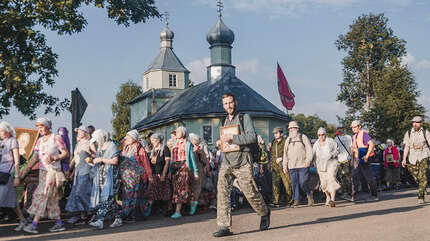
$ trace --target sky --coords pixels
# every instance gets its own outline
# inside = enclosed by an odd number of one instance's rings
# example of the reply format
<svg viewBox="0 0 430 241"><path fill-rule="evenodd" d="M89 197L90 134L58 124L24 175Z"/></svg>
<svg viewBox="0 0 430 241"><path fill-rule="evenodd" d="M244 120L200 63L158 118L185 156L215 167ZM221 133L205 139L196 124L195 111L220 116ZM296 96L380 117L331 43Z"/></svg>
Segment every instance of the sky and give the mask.
<svg viewBox="0 0 430 241"><path fill-rule="evenodd" d="M224 0L223 22L235 32L235 40L232 51L233 65L237 66L237 76L271 102L283 110L277 89L276 70L276 63L279 62L296 97L296 105L291 113L315 114L333 124L337 124L337 116L344 116L346 107L336 100L342 78L342 68L341 63L344 53L338 51L334 44L340 34L347 33L349 26L359 15L371 13L384 13L395 35L407 41L406 47L408 52L403 61L414 74L421 94L419 101L430 111L430 49L428 45L430 37L430 1L426 0ZM78 88L89 104L82 121L86 125L92 124L97 128L112 130L111 123L112 118L111 107L121 84L131 79L142 86L142 74L158 54L160 46L159 35L164 26L162 20L156 19L127 27L116 25L114 21L108 18L106 10L83 6L82 10L89 23L83 32L69 36L59 36L53 32L45 31L48 43L59 56L57 66L59 73L54 88L47 88L48 93L61 97L70 97L72 89ZM217 18L217 10L214 0L154 0L160 12L169 11L169 27L175 34L173 45L175 53L191 72L191 80L196 84L206 81L206 68L209 64L209 45L206 40L206 34L215 25ZM3 118L15 126L31 128L35 123L12 108L11 114ZM64 112L59 116L48 115L52 120L55 131L61 125L71 129L71 113ZM43 108L37 114L43 116Z"/></svg>

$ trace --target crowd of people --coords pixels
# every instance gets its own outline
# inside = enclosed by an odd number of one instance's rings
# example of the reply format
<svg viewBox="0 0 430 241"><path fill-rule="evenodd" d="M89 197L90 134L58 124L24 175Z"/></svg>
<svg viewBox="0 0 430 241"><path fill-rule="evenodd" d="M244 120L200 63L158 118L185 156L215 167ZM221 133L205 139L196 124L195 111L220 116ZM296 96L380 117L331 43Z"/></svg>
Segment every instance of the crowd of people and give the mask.
<svg viewBox="0 0 430 241"><path fill-rule="evenodd" d="M354 136L347 135L341 125L333 137L329 137L322 126L317 133L318 139L311 140L301 132L298 124L294 120L289 123L287 136L282 127L273 128L273 141L267 144L261 136L256 135L250 116L236 112L237 102L230 93L223 97L223 105L228 115L223 126L239 125L239 135L223 135L216 141L216 150L210 150L207 144L195 133L188 133L186 127L180 125L168 138L159 133L151 133L145 141L137 130L130 130L118 144L114 142L107 131L84 126L75 129L77 144L71 154L67 128L60 128L57 134L52 132L52 122L46 118L39 118L36 122L40 137L37 141L30 159L26 161L20 157L14 128L8 122L0 122L1 153L0 160L0 206L4 215L14 216L7 212L13 209L20 223L14 230L37 234L39 221L44 217L56 221L49 231L58 232L67 229L61 218L67 216L67 224L87 224L98 229L104 229L104 221L111 220L110 228L120 227L126 223L162 214L173 219L179 219L184 215L195 215L198 210L216 209L218 230L213 236L218 237L230 235L232 223L231 212L243 205L246 200L262 219L259 229L264 230L270 226L270 209L282 206L296 207L302 204L313 205L317 196L317 201L325 201L326 206L335 207L340 198L350 201L356 201L358 192L367 190L370 195L367 201L378 201L378 187L399 189L402 179L419 184L418 203L424 203L426 194L430 135L422 126L422 117L414 117L411 130L405 133L403 143L397 147L392 140L387 140L385 145L379 144L363 129L359 121L353 121L351 127ZM222 152L223 143L240 145L240 151ZM384 177L374 167L378 162L383 163Z"/></svg>

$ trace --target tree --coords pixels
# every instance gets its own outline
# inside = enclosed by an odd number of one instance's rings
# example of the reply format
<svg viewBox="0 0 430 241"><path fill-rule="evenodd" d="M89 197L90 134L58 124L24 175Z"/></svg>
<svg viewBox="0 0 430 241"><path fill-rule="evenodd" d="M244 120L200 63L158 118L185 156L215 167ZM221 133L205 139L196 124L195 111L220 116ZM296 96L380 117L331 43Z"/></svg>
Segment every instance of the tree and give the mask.
<svg viewBox="0 0 430 241"><path fill-rule="evenodd" d="M8 0L1 0L0 6L0 118L8 114L12 105L16 107L21 113L33 119L36 117L35 110L41 106L45 106L45 113L53 112L57 114L69 106L70 101L66 99L62 100L45 92L46 87L52 87L55 83L54 79L58 74L56 67L58 55L47 45L45 35L39 30L42 26L45 30L57 32L59 35L79 33L85 28L87 22L79 8L85 5L93 5L99 8L106 8L110 18L120 25L128 26L132 23L146 22L149 18L161 16L154 5L154 0L66 0L62 1L52 0L24 0L20 1Z"/></svg>
<svg viewBox="0 0 430 241"><path fill-rule="evenodd" d="M370 112L364 114L364 118L371 121L369 127L373 132L375 137L379 140L383 141L387 139L393 139L397 143L401 143L405 130L411 128L411 124L410 120L417 115L421 115L425 112L424 107L418 104L416 98L419 94L416 83L411 72L408 70L407 66L401 66L400 61L393 61L386 67L382 71L381 79L375 83L374 94L375 92L375 98Z"/></svg>
<svg viewBox="0 0 430 241"><path fill-rule="evenodd" d="M389 137L398 140L401 132L405 131L405 122L412 114L423 114L424 108L416 102L419 92L413 76L406 66L401 65L400 60L406 53L406 41L395 36L392 29L388 27L388 19L382 14L364 14L354 21L345 35L340 35L335 44L338 50L348 53L342 60L343 70L343 79L337 99L347 106L346 117L339 121L348 127L353 119L359 119L373 133L375 138L384 138Z"/></svg>
<svg viewBox="0 0 430 241"><path fill-rule="evenodd" d="M303 114L296 114L298 115L291 114L290 117L294 120L296 121L300 128L300 132L305 135L311 139L317 139L317 132L320 127L326 128L327 132L327 135L333 137L334 133L336 132L336 128L333 124L329 124L325 121L321 119L316 115L306 116Z"/></svg>
<svg viewBox="0 0 430 241"><path fill-rule="evenodd" d="M112 108L113 120L112 120L114 135L114 140L118 141L125 136L130 129L130 106L128 103L135 98L139 96L143 93L141 87L136 84L130 80L129 81L121 85L119 92L116 95L116 101L112 105L111 110Z"/></svg>

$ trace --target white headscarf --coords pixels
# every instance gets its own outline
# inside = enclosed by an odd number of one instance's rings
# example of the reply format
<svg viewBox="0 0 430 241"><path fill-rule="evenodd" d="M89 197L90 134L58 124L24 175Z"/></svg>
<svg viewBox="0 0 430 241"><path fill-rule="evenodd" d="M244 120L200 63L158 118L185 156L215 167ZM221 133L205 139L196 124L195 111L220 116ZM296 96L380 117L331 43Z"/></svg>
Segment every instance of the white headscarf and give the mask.
<svg viewBox="0 0 430 241"><path fill-rule="evenodd" d="M97 131L96 129L92 135L92 140L91 138L90 143L96 142L98 147L101 148L105 142L109 141L109 133L106 131L101 129L97 129Z"/></svg>
<svg viewBox="0 0 430 241"><path fill-rule="evenodd" d="M39 124L40 124L48 128L49 129L51 129L52 125L51 119L50 121L49 119L45 117L40 117L42 118L38 118L36 121L36 125Z"/></svg>
<svg viewBox="0 0 430 241"><path fill-rule="evenodd" d="M318 135L322 134L326 135L327 133L325 128L321 127L318 129L317 135L318 133Z"/></svg>
<svg viewBox="0 0 430 241"><path fill-rule="evenodd" d="M192 141L196 143L196 145L199 145L201 143L201 139L199 135L198 137L198 135L194 133L190 133L189 136L190 141Z"/></svg>
<svg viewBox="0 0 430 241"><path fill-rule="evenodd" d="M134 140L139 141L140 141L141 138L139 132L135 129L132 130L126 133L128 134L125 135L128 135L134 139Z"/></svg>
<svg viewBox="0 0 430 241"><path fill-rule="evenodd" d="M14 128L7 122L4 121L0 122L0 130L3 130L9 133L11 136L16 137L16 134Z"/></svg>
<svg viewBox="0 0 430 241"><path fill-rule="evenodd" d="M187 135L187 131L186 127L182 126L180 126L177 128L177 132L178 130L182 132L185 138L189 135Z"/></svg>

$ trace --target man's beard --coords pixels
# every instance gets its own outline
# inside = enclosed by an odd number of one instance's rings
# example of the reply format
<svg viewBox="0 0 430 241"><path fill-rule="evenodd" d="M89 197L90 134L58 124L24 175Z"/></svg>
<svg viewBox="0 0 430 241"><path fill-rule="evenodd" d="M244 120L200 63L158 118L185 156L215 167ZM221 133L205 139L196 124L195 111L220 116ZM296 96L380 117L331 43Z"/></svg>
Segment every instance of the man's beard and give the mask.
<svg viewBox="0 0 430 241"><path fill-rule="evenodd" d="M298 134L298 130L290 130L289 132L289 136L290 138L294 138L297 137Z"/></svg>

